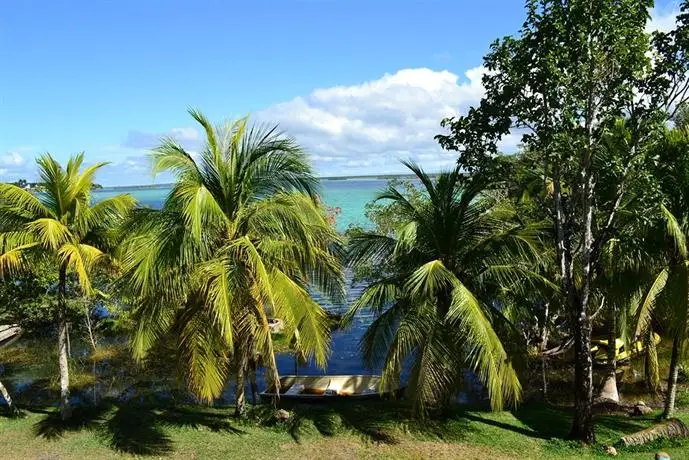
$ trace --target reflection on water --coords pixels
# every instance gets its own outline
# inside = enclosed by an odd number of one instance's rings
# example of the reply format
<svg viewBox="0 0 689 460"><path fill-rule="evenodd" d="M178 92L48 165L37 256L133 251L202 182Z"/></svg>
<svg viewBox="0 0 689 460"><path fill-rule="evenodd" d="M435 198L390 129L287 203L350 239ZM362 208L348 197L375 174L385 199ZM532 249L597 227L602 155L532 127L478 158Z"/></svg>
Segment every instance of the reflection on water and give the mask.
<svg viewBox="0 0 689 460"><path fill-rule="evenodd" d="M133 401L142 402L151 401L192 403L197 402L175 375L175 370L169 361L159 359L142 368L133 363L124 337L102 338L99 347L101 354L105 349L104 358L96 360L92 359L92 350L86 341L73 336L71 368L72 382L72 401L75 405L96 404L103 399L112 399L120 402ZM44 362L29 364L16 363L0 367L0 376L10 387L14 398L33 404L57 405L57 365L54 337L49 337L37 343L25 340L14 345L14 353L42 354ZM365 331L374 318L370 310L364 309L357 314L348 328L334 330L332 334L331 351L326 368L322 369L310 362L301 365L295 370L302 375L329 374L379 374L381 369L369 369L364 365L359 352L359 342ZM351 270L346 273L347 286L346 301L341 304L331 304L314 292L314 298L330 312L339 315L345 313L352 301L359 297L365 285L352 283ZM465 374L466 390L458 395L459 402L474 402L485 395L484 389L470 371ZM291 353L277 353L276 360L280 375L294 374L296 362ZM233 402L235 390L234 380L230 379L217 404L229 404ZM260 368L258 374L259 392L265 389L264 370ZM406 382L409 366L405 366L402 375L402 385ZM6 354L13 349L5 349Z"/></svg>

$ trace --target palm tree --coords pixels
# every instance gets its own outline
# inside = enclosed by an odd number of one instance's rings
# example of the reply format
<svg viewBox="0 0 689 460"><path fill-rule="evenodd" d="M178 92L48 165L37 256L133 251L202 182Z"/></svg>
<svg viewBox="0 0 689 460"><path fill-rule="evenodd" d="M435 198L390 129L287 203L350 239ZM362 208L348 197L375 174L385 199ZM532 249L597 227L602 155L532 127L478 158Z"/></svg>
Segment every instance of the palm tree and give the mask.
<svg viewBox="0 0 689 460"><path fill-rule="evenodd" d="M653 169L662 193L660 212L665 229L665 240L661 247L662 263L657 275L640 305L638 314L637 333L645 337L649 335L651 320L654 318L663 324L666 332L672 339L672 350L665 403L664 417L669 418L674 411L678 374L680 362L686 353L686 341L689 336L689 247L686 242L689 234L689 127L678 127L671 130L666 131L656 146Z"/></svg>
<svg viewBox="0 0 689 460"><path fill-rule="evenodd" d="M665 267L661 269L648 291L640 306L637 327L637 335L649 336L652 317L658 320L665 326L665 331L672 339L672 347L666 396L663 417L668 418L674 413L678 374L680 362L685 352L686 339L689 335L689 257L686 239L689 234L689 222L685 219L679 219L663 205L660 206L666 220L668 232L676 247L669 249Z"/></svg>
<svg viewBox="0 0 689 460"><path fill-rule="evenodd" d="M511 356L501 340L499 330L506 338L509 327L498 307L501 296L529 285L528 279L539 278L539 282L550 283L534 274L528 261L538 261L537 246L539 232L521 225L512 210L500 205L500 201L485 190L478 177L466 181L459 169L441 173L434 181L414 163L405 163L421 183L422 199L410 200L393 185L377 196L377 200L389 200L398 211L402 224L396 231L388 233L362 232L352 236L348 250L349 260L355 264L371 264L378 268L379 275L364 291L348 312L347 319L351 319L361 308L370 307L377 316L361 340L361 347L365 361L372 367L383 366L382 386L399 379L405 363L411 360L408 394L412 401L414 414L423 416L428 410L450 402L466 368L473 369L487 387L493 409L520 401L521 387Z"/></svg>
<svg viewBox="0 0 689 460"><path fill-rule="evenodd" d="M245 408L244 383L250 353L255 348L267 370L271 385L279 385L268 319L270 315L282 319L288 336L298 334L301 349L320 365L325 365L329 349L329 332L325 312L310 296L309 289L317 289L328 296L342 296L344 282L340 263L336 253L339 241L317 199L317 181L301 148L274 127L249 127L246 119L215 128L199 111L189 110L190 114L206 133L206 143L199 155L193 155L172 139L164 139L152 154L154 172L172 172L176 182L161 211L143 210L136 215L128 227L130 234L123 247L125 281L139 301L135 313L139 323L132 342L135 357L141 360L162 337L172 337L176 341L179 359L189 388L200 399L210 402L221 394L230 372L236 371L236 414L243 415Z"/></svg>
<svg viewBox="0 0 689 460"><path fill-rule="evenodd" d="M84 157L82 153L72 156L64 169L50 154L41 155L37 160L43 191L36 195L12 184L0 184L0 275L11 276L21 271L30 271L35 259L47 259L55 262L58 271L57 302L58 334L58 354L60 377L60 409L62 418L67 419L71 414L69 391L67 291L68 287L68 276L74 275L83 294L87 296L92 292L90 273L93 267L107 259L105 251L113 246L109 233L136 203L131 195L120 195L106 199L92 205L91 194L95 173L107 163L97 163L81 170Z"/></svg>
<svg viewBox="0 0 689 460"><path fill-rule="evenodd" d="M602 250L602 269L594 286L594 299L606 313L605 324L607 331L607 342L606 371L602 381L598 397L619 402L619 395L617 381L617 349L614 345L620 336L628 346L638 338L634 330L634 325L630 319L635 315L636 305L654 276L656 267L655 260L649 249L649 243L652 239L651 229L645 227L644 219L638 217L648 215L637 208L629 210L620 216L620 223L617 233L617 237L609 240ZM645 349L646 373L647 384L652 381L653 363L657 361L651 330L639 338L647 342Z"/></svg>

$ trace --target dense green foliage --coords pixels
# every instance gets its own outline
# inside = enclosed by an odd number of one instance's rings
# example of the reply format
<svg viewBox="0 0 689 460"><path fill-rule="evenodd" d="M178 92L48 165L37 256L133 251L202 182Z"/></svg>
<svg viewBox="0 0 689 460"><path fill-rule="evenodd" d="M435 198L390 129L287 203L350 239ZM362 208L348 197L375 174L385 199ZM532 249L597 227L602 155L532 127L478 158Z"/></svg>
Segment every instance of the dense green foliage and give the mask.
<svg viewBox="0 0 689 460"><path fill-rule="evenodd" d="M529 278L536 275L534 268L539 264L538 231L520 224L513 210L485 192L479 178L464 183L459 170L442 173L434 181L414 164L407 164L421 182L421 191L401 192L393 185L379 195L378 200L391 200L378 216L388 219L391 212L394 216L395 230L372 232L360 232L350 236L349 261L355 265L362 263L373 265L376 276L350 310L350 317L366 306L379 313L361 342L364 359L374 368L382 364L384 382L398 380L404 364L411 356L413 361L408 391L416 412L420 413L451 401L466 368L475 370L488 389L493 407L499 409L505 404L514 404L521 399L521 387L512 361L494 328L494 322L507 324L495 306L504 292L521 290L530 285Z"/></svg>
<svg viewBox="0 0 689 460"><path fill-rule="evenodd" d="M284 321L286 333L304 355L324 366L329 347L329 333L325 311L309 296L308 287L314 288L331 297L340 297L343 290L342 270L337 254L339 240L317 198L317 182L302 150L295 142L272 127L250 127L245 119L216 128L200 112L190 111L207 135L206 144L199 157L194 158L172 139L166 140L153 152L154 171L170 171L176 176L176 182L162 210L138 210L126 226L126 239L122 245L123 283L135 299L135 330L132 346L135 357L141 360L162 337L173 334L177 341L179 360L190 389L202 400L211 401L221 394L232 368L237 376L237 411L243 412L244 374L250 364L261 358L271 385L279 385L268 318L272 316Z"/></svg>
<svg viewBox="0 0 689 460"><path fill-rule="evenodd" d="M539 372L542 397L547 400L549 375L547 348L570 342L573 372L567 371L568 402L574 405L570 437L594 444L594 397L599 385L617 399L617 353L611 346L604 360L594 355L592 339L623 340L627 349L636 340L642 341L646 384L652 392L660 391L660 371L668 371L664 416L673 414L689 337L689 2L684 1L674 31L646 33L651 0L526 0L526 20L516 35L496 40L484 60L484 98L463 115L443 120L439 143L459 156L456 167L432 177L412 162L413 179L394 182L365 208L370 225L349 228L343 238L333 230L338 209L328 209L318 196L318 182L300 145L274 127L251 126L246 119L215 127L199 111L189 111L206 135L201 153L191 153L173 139L164 139L151 155L154 171L171 173L176 181L161 210L138 208L127 194L92 204L93 177L102 164L84 167L81 153L63 167L47 154L38 159L40 183L0 184L0 323L17 323L29 331L57 331L62 417L69 416L69 326L83 322L96 351L95 329L107 327L130 336L133 359L146 366L163 349L188 389L201 401L214 403L232 378L236 379L236 413L245 415L245 379L256 389L256 368L264 366L269 386L280 385L275 356L278 345L324 367L330 348L331 320L310 294L315 290L334 301L343 297L345 265L369 284L344 318L346 323L365 308L375 315L359 346L366 364L382 371L383 387L394 386L408 372L406 398L415 417L450 411L469 369L485 385L493 410L515 406ZM503 156L499 144L507 136L518 136L521 142L517 153ZM661 357L653 340L656 331L673 343L667 357ZM271 334L269 318L281 318L286 328L281 336ZM118 313L94 325L99 308ZM606 364L603 377L594 371L594 358Z"/></svg>
<svg viewBox="0 0 689 460"><path fill-rule="evenodd" d="M504 174L503 162L495 162L499 141L514 129L520 129L522 145L533 157L545 181L552 189L547 209L554 233L551 243L557 254L557 276L566 305L576 349L574 391L576 415L572 428L572 437L590 442L594 439L592 416L593 393L591 335L596 308L596 289L604 284L605 251L624 229L622 217L636 200L634 182L649 177L646 158L664 125L683 102L687 92L687 17L680 14L677 29L669 33L655 33L651 38L646 32L650 0L627 0L612 2L593 2L578 0L530 0L526 2L527 17L517 37L507 37L494 43L484 61L487 71L483 78L486 93L478 106L470 109L467 115L442 121L450 133L437 136L442 146L459 151L459 164L469 171L482 171L498 175Z"/></svg>
<svg viewBox="0 0 689 460"><path fill-rule="evenodd" d="M129 195L118 195L91 205L91 193L94 175L104 164L98 163L81 170L84 156L79 154L71 158L65 168L47 154L38 158L39 173L45 190L37 195L12 184L0 184L0 242L2 249L0 256L0 274L6 278L31 272L34 276L22 277L9 281L20 285L18 291L10 294L21 295L23 281L34 285L45 271L45 264L52 266L57 275L55 285L49 289L55 300L54 313L58 327L58 354L60 370L60 405L63 418L69 418L70 412L68 350L68 301L76 288L87 300L96 294L92 280L93 270L99 265L111 265L115 262L107 255L114 250L116 229L136 201ZM67 277L74 277L75 283L69 283Z"/></svg>

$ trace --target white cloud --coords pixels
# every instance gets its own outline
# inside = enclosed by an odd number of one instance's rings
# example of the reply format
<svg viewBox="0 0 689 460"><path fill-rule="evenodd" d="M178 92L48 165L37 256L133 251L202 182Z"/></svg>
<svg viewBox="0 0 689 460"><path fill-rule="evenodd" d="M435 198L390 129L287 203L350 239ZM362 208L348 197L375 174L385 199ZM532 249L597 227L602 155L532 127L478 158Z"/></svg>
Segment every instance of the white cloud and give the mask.
<svg viewBox="0 0 689 460"><path fill-rule="evenodd" d="M324 176L393 173L407 172L399 160L413 159L430 171L453 167L458 153L443 151L433 137L443 131L439 124L443 118L466 113L469 107L478 103L485 92L480 81L485 69L479 66L469 69L461 76L446 70L434 70L427 68L408 68L359 84L315 89L309 94L270 106L256 113L254 119L271 123L279 123L280 127L306 148L318 173ZM202 133L194 128L175 128L165 133L149 133L131 130L123 146L133 149L148 149L154 146L163 135L173 136L191 150L198 150L202 140ZM647 31L673 29L679 6L675 3L668 6L653 8ZM498 147L504 152L515 152L521 139L521 132L514 132L503 138ZM132 156L119 167L139 173L145 170L143 162ZM452 57L446 51L440 51L432 57L438 61Z"/></svg>
<svg viewBox="0 0 689 460"><path fill-rule="evenodd" d="M0 181L13 181L23 178L29 180L35 180L36 176L33 162L28 163L21 152L28 152L28 148L22 147L18 147L4 153L0 154Z"/></svg>
<svg viewBox="0 0 689 460"><path fill-rule="evenodd" d="M678 4L674 4L668 7L662 8L656 6L651 11L651 17L646 28L647 32L659 31L663 32L667 32L673 29L675 25L676 18L679 12Z"/></svg>
<svg viewBox="0 0 689 460"><path fill-rule="evenodd" d="M311 153L314 166L322 175L367 174L405 172L399 159L414 159L430 171L452 166L456 160L456 153L443 151L433 137L443 131L439 124L444 117L465 113L468 107L479 102L484 90L480 81L485 69L478 67L466 71L464 79L446 70L437 71L426 68L403 69L393 74L386 74L378 79L355 85L333 87L313 90L309 95L271 106L257 113L257 118L272 123L276 122Z"/></svg>
<svg viewBox="0 0 689 460"><path fill-rule="evenodd" d="M4 155L0 156L0 165L11 167L16 167L21 166L25 163L25 159L22 156L18 151L12 151L7 153Z"/></svg>
<svg viewBox="0 0 689 460"><path fill-rule="evenodd" d="M173 128L170 132L170 136L182 142L187 142L191 143L196 142L200 142L201 138L199 131L195 128L191 127L185 128Z"/></svg>

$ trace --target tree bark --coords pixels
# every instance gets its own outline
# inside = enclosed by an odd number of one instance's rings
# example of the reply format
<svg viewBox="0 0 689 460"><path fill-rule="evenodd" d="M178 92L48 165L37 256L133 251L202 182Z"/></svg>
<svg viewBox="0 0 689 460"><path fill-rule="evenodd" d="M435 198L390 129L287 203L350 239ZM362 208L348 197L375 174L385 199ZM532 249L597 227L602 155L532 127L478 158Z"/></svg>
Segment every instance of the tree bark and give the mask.
<svg viewBox="0 0 689 460"><path fill-rule="evenodd" d="M549 307L549 302L546 302L545 305L544 318L542 327L540 349L541 353L542 375L542 393L543 399L546 403L548 399L547 392L547 358L544 352L547 348L548 336Z"/></svg>
<svg viewBox="0 0 689 460"><path fill-rule="evenodd" d="M590 444L595 441L592 416L593 394L591 346L591 329L590 320L584 311L580 310L579 315L573 320L574 326L575 341L574 386L575 408L573 422L569 437Z"/></svg>
<svg viewBox="0 0 689 460"><path fill-rule="evenodd" d="M563 202L559 168L554 164L553 177L554 222L556 233L556 243L558 262L562 279L563 291L567 299L574 336L575 359L574 368L574 387L575 411L570 438L589 443L595 442L592 415L593 396L592 373L592 361L590 348L591 332L590 318L587 311L591 274L591 252L593 245L593 239L591 231L592 221L592 209L591 200L592 186L588 174L584 171L583 177L586 185L584 192L584 213L585 229L582 262L583 277L581 295L577 292L572 273L573 258L570 242L565 230L566 224L565 210Z"/></svg>
<svg viewBox="0 0 689 460"><path fill-rule="evenodd" d="M673 418L650 427L646 429L626 436L621 439L619 444L626 447L631 446L636 446L645 444L660 438L685 438L689 436L689 428L679 419Z"/></svg>
<svg viewBox="0 0 689 460"><path fill-rule="evenodd" d="M2 383L2 381L0 381L0 394L5 400L7 404L10 413L13 413L15 410L12 399L9 393L6 388Z"/></svg>
<svg viewBox="0 0 689 460"><path fill-rule="evenodd" d="M670 418L674 412L676 395L678 373L679 367L679 360L680 340L678 336L673 339L673 344L670 365L667 390L663 418Z"/></svg>
<svg viewBox="0 0 689 460"><path fill-rule="evenodd" d="M85 321L86 325L93 351L95 352L97 349L97 344L93 331L92 322L90 316L90 309L87 307L85 307Z"/></svg>
<svg viewBox="0 0 689 460"><path fill-rule="evenodd" d="M66 266L62 263L59 273L58 302L58 354L60 378L60 411L62 420L66 420L71 417L72 409L70 404L69 383L68 344L68 327L66 305Z"/></svg>

